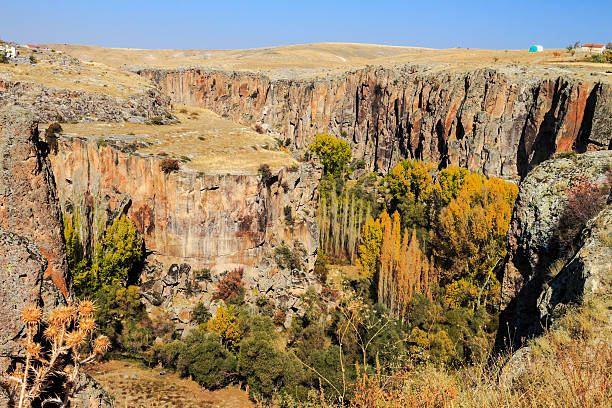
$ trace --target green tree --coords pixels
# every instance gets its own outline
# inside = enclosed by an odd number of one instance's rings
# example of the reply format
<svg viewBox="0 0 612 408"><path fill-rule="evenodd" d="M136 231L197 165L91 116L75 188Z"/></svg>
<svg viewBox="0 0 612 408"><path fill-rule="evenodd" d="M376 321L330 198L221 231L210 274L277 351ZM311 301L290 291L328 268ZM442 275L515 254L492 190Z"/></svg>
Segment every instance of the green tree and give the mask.
<svg viewBox="0 0 612 408"><path fill-rule="evenodd" d="M346 171L352 156L352 151L348 143L329 134L320 134L315 136L314 142L308 146L308 150L316 155L324 167L324 174L329 176L336 177L342 176Z"/></svg>
<svg viewBox="0 0 612 408"><path fill-rule="evenodd" d="M216 389L228 386L236 376L237 361L235 356L223 346L220 337L214 334L207 334L205 330L199 329L194 329L189 334L185 340L184 346L180 352L177 365L178 370L185 376L189 375L198 383L208 389Z"/></svg>
<svg viewBox="0 0 612 408"><path fill-rule="evenodd" d="M132 271L142 262L143 252L143 241L138 232L133 222L123 215L115 219L111 225L106 231L101 246L99 244L95 251L94 272L98 280L103 288L120 285L126 282Z"/></svg>

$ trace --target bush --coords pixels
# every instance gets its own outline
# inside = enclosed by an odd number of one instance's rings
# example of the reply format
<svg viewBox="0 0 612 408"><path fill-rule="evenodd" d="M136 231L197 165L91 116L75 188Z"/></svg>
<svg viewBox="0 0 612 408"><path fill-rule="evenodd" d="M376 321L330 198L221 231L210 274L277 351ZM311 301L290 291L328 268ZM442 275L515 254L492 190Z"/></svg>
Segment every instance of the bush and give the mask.
<svg viewBox="0 0 612 408"><path fill-rule="evenodd" d="M284 214L285 224L288 225L293 226L294 224L294 220L292 216L292 210L290 206L285 206L284 209Z"/></svg>
<svg viewBox="0 0 612 408"><path fill-rule="evenodd" d="M236 376L236 359L234 355L224 347L219 336L208 334L198 328L191 331L187 337L183 348L179 348L180 354L178 358L177 367L180 373L185 376L189 376L198 383L208 389L217 389L229 385Z"/></svg>
<svg viewBox="0 0 612 408"><path fill-rule="evenodd" d="M242 280L244 271L241 267L230 272L226 271L223 277L217 286L217 291L213 294L213 299L221 299L228 303L237 304L241 303L244 299L245 291Z"/></svg>
<svg viewBox="0 0 612 408"><path fill-rule="evenodd" d="M35 56L34 55L30 55L29 58L30 63L32 64L36 64L37 62L37 60Z"/></svg>
<svg viewBox="0 0 612 408"><path fill-rule="evenodd" d="M269 165L267 164L261 164L258 170L258 174L261 178L262 183L266 185L269 183L272 178L272 172Z"/></svg>
<svg viewBox="0 0 612 408"><path fill-rule="evenodd" d="M206 268L203 268L197 273L196 278L199 279L203 279L208 281L212 281L211 273L210 269Z"/></svg>
<svg viewBox="0 0 612 408"><path fill-rule="evenodd" d="M160 166L162 171L167 174L178 171L179 169L179 164L178 160L174 159L163 159L161 162Z"/></svg>
<svg viewBox="0 0 612 408"><path fill-rule="evenodd" d="M8 63L8 58L4 52L0 52L0 63Z"/></svg>
<svg viewBox="0 0 612 408"><path fill-rule="evenodd" d="M286 319L286 313L281 310L275 310L273 316L273 321L275 325L279 326L283 326Z"/></svg>
<svg viewBox="0 0 612 408"><path fill-rule="evenodd" d="M150 123L154 125L163 125L164 123L164 119L160 116L155 116L150 119Z"/></svg>
<svg viewBox="0 0 612 408"><path fill-rule="evenodd" d="M608 193L609 186L600 187L595 183L590 181L587 176L581 175L573 179L570 189L567 193L568 200L567 206L559 221L559 226L556 232L556 235L559 242L562 256L571 256L574 249L576 239L585 226L587 222L601 211L605 205Z"/></svg>
<svg viewBox="0 0 612 408"><path fill-rule="evenodd" d="M212 316L210 312L207 308L202 301L201 301L196 304L192 310L191 317L191 321L197 323L198 325L205 324L209 321Z"/></svg>
<svg viewBox="0 0 612 408"><path fill-rule="evenodd" d="M62 130L63 130L61 126L58 122L53 122L55 123L51 123L45 131L45 137L55 136L56 135L62 132Z"/></svg>
<svg viewBox="0 0 612 408"><path fill-rule="evenodd" d="M274 249L274 257L279 267L287 269L296 270L294 269L301 270L303 267L302 259L305 254L305 250L303 246L298 242L294 242L294 246L292 250L284 243Z"/></svg>
<svg viewBox="0 0 612 408"><path fill-rule="evenodd" d="M365 169L366 165L366 164L364 159L360 159L356 161L355 161L352 166L352 170L354 170Z"/></svg>

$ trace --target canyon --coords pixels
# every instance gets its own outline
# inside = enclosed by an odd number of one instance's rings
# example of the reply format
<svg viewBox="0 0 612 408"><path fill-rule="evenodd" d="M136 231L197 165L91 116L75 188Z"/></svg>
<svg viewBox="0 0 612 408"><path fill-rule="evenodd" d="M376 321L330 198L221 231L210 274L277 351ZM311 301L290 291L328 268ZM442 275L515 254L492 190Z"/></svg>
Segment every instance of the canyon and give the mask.
<svg viewBox="0 0 612 408"><path fill-rule="evenodd" d="M60 79L45 84L44 74L57 69L57 56L27 73L12 68L0 77L0 103L27 106L39 121L50 122L60 117L68 124L49 154L61 212L74 220L85 253L90 255L107 227L123 213L133 221L145 242L148 259L141 275L133 280L141 286L150 311L159 306L171 311L174 318L187 325L189 311L198 300L213 307L212 290L224 270L243 269L250 288L272 295L277 305L297 311L297 301L304 288L316 281L312 274L318 249L317 186L322 171L304 153L316 134L330 133L351 143L354 161L363 160L367 169L384 173L403 158L415 158L436 163L439 169L454 165L519 183L535 167L559 152L587 152L612 149L612 82L607 74L554 60L539 64L516 52L495 54L495 64L485 63L490 54L474 50L477 60L458 50L439 52L413 49L375 48L356 46L337 47L313 46L330 67L314 64L306 47L290 47L291 58L263 64L271 55L269 50L236 55L179 53L176 61L188 61L192 66L179 66L170 60L150 58L141 51L93 49L77 46L56 47L93 61L70 60ZM306 273L297 275L278 267L274 251L284 246L300 252ZM212 111L226 121L252 129L252 134L225 128L202 111L180 114L196 107ZM194 121L199 112L208 129L170 129L168 124ZM165 172L160 164L167 156L181 162L178 172ZM215 136L222 134L235 145L214 152ZM141 123L160 124L153 127L115 129L115 124ZM248 154L238 170L218 165ZM270 178L264 178L256 169L272 163ZM199 295L187 294L196 281L201 289ZM203 270L211 270L212 281L201 280ZM212 153L198 162L198 156L209 149ZM198 139L211 144L195 148ZM256 133L268 137L254 143ZM147 60L155 61L149 66L138 65ZM328 62L337 57L344 63Z"/></svg>
<svg viewBox="0 0 612 408"><path fill-rule="evenodd" d="M409 65L391 68L373 67L347 72L285 78L277 73L208 70L199 68L168 70L160 69L141 69L136 72L152 80L173 103L206 107L224 116L248 125L256 125L289 139L296 148L303 149L311 142L315 134L328 132L350 141L356 159L364 159L369 169L385 172L395 163L403 158L416 158L437 163L440 168L458 165L493 176L516 180L554 153L573 150L580 152L610 148L612 141L612 88L609 80L582 80L560 70L544 76L533 68L508 67L457 71L429 66Z"/></svg>

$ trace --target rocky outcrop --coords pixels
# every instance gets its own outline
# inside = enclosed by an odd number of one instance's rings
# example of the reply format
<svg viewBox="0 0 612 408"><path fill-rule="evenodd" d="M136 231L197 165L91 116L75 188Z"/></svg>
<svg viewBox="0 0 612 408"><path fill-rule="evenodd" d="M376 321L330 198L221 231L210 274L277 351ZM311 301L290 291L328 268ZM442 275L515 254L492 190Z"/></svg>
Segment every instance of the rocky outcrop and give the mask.
<svg viewBox="0 0 612 408"><path fill-rule="evenodd" d="M34 245L42 256L41 261L45 263L44 277L52 280L66 298L70 294L67 282L66 258L62 235L61 214L58 205L56 188L50 162L47 156L47 146L39 141L37 126L32 115L19 108L4 109L0 114L1 133L0 156L1 163L0 168L0 228L13 234L29 246Z"/></svg>
<svg viewBox="0 0 612 408"><path fill-rule="evenodd" d="M204 107L243 123L261 126L265 130L278 132L300 149L308 145L317 133L330 132L350 141L356 158L364 158L369 168L385 171L400 158L414 157L439 163L441 167L456 164L491 175L513 178L526 175L529 170L556 152L575 150L579 152L611 148L612 139L612 87L607 83L582 81L563 77L562 70L556 75L528 73L527 68L511 67L455 72L420 66L404 66L394 68L370 68L341 74L297 79L275 78L259 73L215 71L197 69L171 70L139 69L138 73L152 80L175 103Z"/></svg>
<svg viewBox="0 0 612 408"><path fill-rule="evenodd" d="M65 248L63 243L61 218L51 166L47 154L47 146L39 141L34 115L19 108L11 107L0 110L0 302L2 309L0 316L0 377L4 376L15 361L24 358L24 324L21 317L22 308L31 305L41 306L46 310L65 303L71 296L69 281L67 274ZM92 393L91 384L78 385L83 395ZM7 406L6 397L0 388L0 406ZM91 407L111 406L99 404ZM100 389L98 394L105 393Z"/></svg>
<svg viewBox="0 0 612 408"><path fill-rule="evenodd" d="M610 187L612 163L612 151L601 151L563 157L547 161L535 168L520 185L508 236L508 258L502 274L502 312L496 348L508 346L520 346L527 339L541 333L563 306L609 290L612 276L612 239L610 205L590 220L573 246L576 250L569 254L558 243L560 223L568 205L568 191L577 177L585 178L595 185L601 187L602 203Z"/></svg>
<svg viewBox="0 0 612 408"><path fill-rule="evenodd" d="M95 121L108 122L130 122L143 123L157 116L160 123L172 123L175 119L167 112L170 108L168 98L160 94L154 87L125 97L116 97L106 94L49 87L38 83L7 80L0 80L0 106L17 105L33 112L37 120L41 122L91 122Z"/></svg>
<svg viewBox="0 0 612 408"><path fill-rule="evenodd" d="M194 302L203 297L210 301L214 288L208 281L200 279L202 268L210 269L215 280L223 271L241 268L245 270L245 280L251 288L257 288L257 282L281 272L274 255L274 248L284 244L290 248L304 247L303 260L306 271L312 271L318 245L318 230L316 224L316 189L320 172L309 165L282 169L264 182L258 175L209 175L188 171L167 174L161 171L159 158L123 152L111 146L92 140L63 137L59 139L58 152L51 157L64 214L73 215L86 253L90 254L106 228L116 216L125 213L133 221L143 237L148 255L147 265L139 279L143 295L150 306L161 306L179 316L192 308ZM190 299L186 304L178 295L186 293ZM291 222L287 222L286 211L291 211Z"/></svg>

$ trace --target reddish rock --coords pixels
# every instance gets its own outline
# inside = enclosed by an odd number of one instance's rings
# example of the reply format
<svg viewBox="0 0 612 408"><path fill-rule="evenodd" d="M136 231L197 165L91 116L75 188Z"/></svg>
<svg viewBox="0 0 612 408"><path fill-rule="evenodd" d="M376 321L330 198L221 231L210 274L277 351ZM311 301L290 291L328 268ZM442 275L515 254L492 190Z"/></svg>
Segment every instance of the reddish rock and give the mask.
<svg viewBox="0 0 612 408"><path fill-rule="evenodd" d="M349 140L357 158L363 157L370 169L387 170L395 161L407 157L415 157L445 165L456 164L491 175L513 178L524 175L533 167L557 151L575 150L580 151L608 149L612 140L612 88L608 83L580 81L559 76L551 79L511 67L460 72L441 72L421 67L408 66L394 69L371 68L319 78L273 79L263 74L188 69L184 70L141 70L140 74L151 79L176 103L204 107L246 124L261 123L291 139L299 149L306 147L317 133L330 132ZM251 98L249 91L259 89L258 98Z"/></svg>

